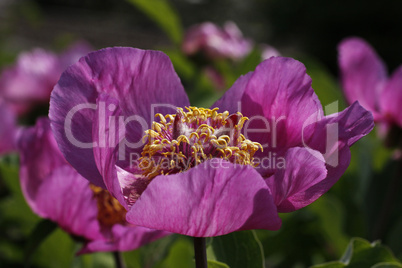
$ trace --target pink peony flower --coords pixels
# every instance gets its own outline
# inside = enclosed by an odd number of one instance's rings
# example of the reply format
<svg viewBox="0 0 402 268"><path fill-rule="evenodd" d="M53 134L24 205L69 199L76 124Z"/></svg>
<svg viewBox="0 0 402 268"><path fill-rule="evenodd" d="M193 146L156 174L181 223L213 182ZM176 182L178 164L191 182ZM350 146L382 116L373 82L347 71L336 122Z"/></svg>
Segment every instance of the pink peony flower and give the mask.
<svg viewBox="0 0 402 268"><path fill-rule="evenodd" d="M77 171L94 184L108 189L128 211L126 219L136 225L198 237L217 236L240 230L255 229L278 230L282 224L277 212L291 212L310 204L331 188L345 171L350 161L350 146L372 130L373 116L356 102L341 112L324 117L321 105L311 86L311 81L302 63L289 58L273 57L259 64L254 71L240 77L228 91L210 109L191 107L182 85L168 57L160 52L126 48L107 48L88 55L66 70L52 93L49 113L52 129L60 148L67 160Z"/></svg>
<svg viewBox="0 0 402 268"><path fill-rule="evenodd" d="M126 210L105 190L95 186L80 176L65 160L58 148L50 128L49 119L41 118L34 127L23 130L18 145L21 160L20 171L20 177L22 190L27 202L34 212L43 218L49 219L55 222L64 230L70 234L85 241L79 254L101 251L126 251L135 249L145 244L164 236L166 232L133 226L125 221Z"/></svg>
<svg viewBox="0 0 402 268"><path fill-rule="evenodd" d="M381 134L385 134L393 127L402 128L402 115L401 111L402 97L402 66L395 70L393 74L388 78L386 66L371 46L361 38L353 37L344 40L338 45L339 61L342 85L346 99L350 104L358 100L364 108L372 112L374 116L375 121L379 123L381 130Z"/></svg>
<svg viewBox="0 0 402 268"><path fill-rule="evenodd" d="M202 52L210 58L212 59L219 58L229 58L235 60L241 59L251 52L253 45L252 41L244 38L241 32L234 22L226 22L222 30L221 28L210 22L206 22L189 28L189 29L185 35L182 45L182 50L188 55L193 55L197 53Z"/></svg>
<svg viewBox="0 0 402 268"><path fill-rule="evenodd" d="M52 52L37 48L29 52L20 53L15 65L9 67L3 70L0 76L0 99L10 105L15 112L20 115L29 111L35 104L46 103L49 101L51 91L59 79L61 74L64 70L68 66L90 51L90 46L83 42L79 42L74 44L63 53L61 55L57 55Z"/></svg>

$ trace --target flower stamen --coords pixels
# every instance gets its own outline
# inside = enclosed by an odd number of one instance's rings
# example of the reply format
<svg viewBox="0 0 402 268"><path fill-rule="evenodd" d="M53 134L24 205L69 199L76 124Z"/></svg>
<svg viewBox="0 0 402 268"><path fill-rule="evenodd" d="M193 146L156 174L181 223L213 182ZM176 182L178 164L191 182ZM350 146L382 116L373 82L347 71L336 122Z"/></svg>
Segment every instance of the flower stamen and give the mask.
<svg viewBox="0 0 402 268"><path fill-rule="evenodd" d="M153 122L152 128L146 131L142 141L148 141L143 150L139 166L142 170L144 176L151 179L158 175L162 175L172 174L185 171L211 158L221 158L236 164L256 166L253 156L255 152L262 148L261 144L248 140L240 133L244 123L248 118L239 113L229 115L229 112L218 113L218 108L210 109L191 107L186 107L186 113L182 108L178 108L176 114L171 114L165 115L157 114L155 117L159 118L160 122Z"/></svg>
<svg viewBox="0 0 402 268"><path fill-rule="evenodd" d="M90 187L93 192L95 198L97 202L98 212L97 218L101 225L105 227L110 227L116 224L126 224L125 216L127 211L108 191L100 187L90 183Z"/></svg>

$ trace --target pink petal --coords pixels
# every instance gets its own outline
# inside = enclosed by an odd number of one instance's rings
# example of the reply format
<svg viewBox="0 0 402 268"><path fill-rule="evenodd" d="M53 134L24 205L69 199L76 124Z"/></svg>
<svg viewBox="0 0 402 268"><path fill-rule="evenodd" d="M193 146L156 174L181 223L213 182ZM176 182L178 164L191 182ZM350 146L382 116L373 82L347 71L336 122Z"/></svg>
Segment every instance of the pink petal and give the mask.
<svg viewBox="0 0 402 268"><path fill-rule="evenodd" d="M37 206L44 215L42 216L58 223L58 225L69 233L77 236L81 236L87 239L101 239L100 227L97 219L98 211L97 202L93 197L93 193L89 186L89 182L83 178L67 164L53 170L39 188L36 199Z"/></svg>
<svg viewBox="0 0 402 268"><path fill-rule="evenodd" d="M325 179L327 174L324 157L319 152L304 148L296 147L288 150L285 156L285 161L286 165L283 169L278 169L275 174L270 177L266 181L272 192L274 197L274 201L278 209L278 212L290 212L301 208L313 202L324 193L324 189L319 189L313 192L309 191L310 188Z"/></svg>
<svg viewBox="0 0 402 268"><path fill-rule="evenodd" d="M275 141L270 140L273 132L253 135L249 135L251 140L256 141L266 141L269 146L273 147L288 148L300 144L304 122L314 115L317 117L322 114L322 107L315 93L311 86L311 78L306 74L306 70L303 64L291 58L275 57L269 59L258 65L245 90L242 100L242 110L251 120L253 116L263 116L270 122L277 122L276 127L276 134L279 138ZM303 134L308 137L310 135L305 133Z"/></svg>
<svg viewBox="0 0 402 268"><path fill-rule="evenodd" d="M137 167L138 164L131 163L135 158L137 161L140 155L126 150L122 153L130 160L130 164L126 167L132 172L128 172L116 165L116 163L119 157L120 149L119 143L124 136L124 127L116 120L109 120L112 116L117 119L121 114L118 102L107 94L103 93L99 97L97 101L97 118L93 124L93 140L97 142L100 145L94 148L94 156L98 169L103 177L103 181L106 187L119 202L128 210L128 203L124 193L125 189L131 188L135 180L132 173L135 170L129 167ZM136 155L133 159L133 154ZM139 171L135 173L142 173Z"/></svg>
<svg viewBox="0 0 402 268"><path fill-rule="evenodd" d="M125 226L117 224L112 227L111 232L111 238L103 240L97 240L91 241L85 244L83 248L77 254L83 254L95 252L129 251L134 250L142 246L165 236L169 234L169 233L163 231L155 230L137 226Z"/></svg>
<svg viewBox="0 0 402 268"><path fill-rule="evenodd" d="M48 118L39 118L35 126L22 131L21 136L18 142L18 148L20 155L20 172L19 172L22 190L28 203L34 212L42 216L44 215L40 207L38 207L36 201L39 189L42 183L46 180L53 170L66 164L67 164L63 156L59 150L50 128L50 124Z"/></svg>
<svg viewBox="0 0 402 268"><path fill-rule="evenodd" d="M339 45L338 50L339 55L338 58L341 75L341 79L344 91L347 101L351 104L356 101L359 101L364 108L367 109L373 113L375 117L379 111L378 100L387 78L386 68L384 64L372 47L362 39L354 37L343 40Z"/></svg>
<svg viewBox="0 0 402 268"><path fill-rule="evenodd" d="M113 165L117 160L114 156L115 150L122 138L124 138L124 126L119 125L118 117L122 114L119 108L119 102L105 93L99 95L97 102L97 107L95 117L92 126L92 140L98 144L93 150L94 159L98 169L103 178L107 178L106 169L107 165L113 161ZM115 118L112 121L111 118Z"/></svg>
<svg viewBox="0 0 402 268"><path fill-rule="evenodd" d="M402 129L402 112L401 108L402 102L402 66L400 66L392 75L386 85L380 97L381 112L385 120L398 125Z"/></svg>
<svg viewBox="0 0 402 268"><path fill-rule="evenodd" d="M21 168L20 173L22 190L27 201L31 208L42 217L52 220L68 233L86 239L85 245L79 253L86 253L98 251L132 250L144 244L168 234L165 232L147 229L140 227L116 225L101 228L98 219L98 205L88 181L76 172L65 160L58 148L50 128L49 120L41 118L34 127L24 130L19 141L19 147L21 155Z"/></svg>
<svg viewBox="0 0 402 268"><path fill-rule="evenodd" d="M68 161L85 177L98 185L103 185L102 178L96 166L93 154L92 133L92 124L96 117L96 103L100 93L106 93L118 101L120 110L127 120L129 116L134 116L136 120L126 122L126 137L129 142L141 144L141 140L144 130L150 128L151 123L154 119L153 115L158 112L171 113L175 111L175 106L185 106L189 104L188 99L168 57L163 53L155 51L146 51L130 48L109 48L91 53L66 70L52 92L49 115L56 138L63 153ZM84 105L74 115L70 124L65 128L65 123L68 113L78 105ZM74 138L72 143L66 135L67 131L71 131L70 139ZM142 147L138 145L133 151L141 151ZM129 164L127 158L125 164Z"/></svg>
<svg viewBox="0 0 402 268"><path fill-rule="evenodd" d="M350 162L350 152L349 147L364 136L368 134L374 127L373 117L371 113L363 108L358 102L356 102L341 112L327 116L320 120L315 127L314 137L311 139L311 143L307 145L323 154L328 172L326 179L311 187L308 191L312 193L316 191L325 192L330 189L346 170Z"/></svg>
<svg viewBox="0 0 402 268"><path fill-rule="evenodd" d="M332 140L332 135L336 135L338 137L338 141L342 142L349 147L364 136L368 134L373 129L374 125L372 113L364 108L357 101L341 112L329 115L322 118L315 127L315 132L312 140L312 144L323 144ZM330 125L336 126L338 131L334 134ZM333 145L326 143L327 147Z"/></svg>
<svg viewBox="0 0 402 268"><path fill-rule="evenodd" d="M221 159L211 159L185 172L166 176L161 175L153 179L141 196L127 214L127 220L133 224L155 229L163 230L186 235L200 237L206 237L222 235L239 230L254 229L260 229L277 230L281 224L270 191L261 176L251 166L236 166Z"/></svg>
<svg viewBox="0 0 402 268"><path fill-rule="evenodd" d="M227 108L230 112L239 111L250 119L244 124L243 133L246 138L262 144L264 151L257 152L255 156L261 159L268 157L271 153L275 153L279 156L284 155L287 149L297 146L301 146L304 140L309 140L313 133L312 129L305 129L306 122L311 121L315 121L323 115L321 104L311 86L311 78L306 74L306 70L303 64L291 58L277 57L273 57L259 64L254 72L248 74L237 81L232 88L228 90L222 98L216 102L213 106ZM265 177L274 173L275 167L264 170L260 167L259 170Z"/></svg>
<svg viewBox="0 0 402 268"><path fill-rule="evenodd" d="M339 113L325 117L314 125L311 125L315 130L311 140L311 144L304 144L304 146L313 148L314 150L306 148L292 148L287 151L285 157L286 168L277 170L274 174L266 180L273 194L279 212L290 212L301 208L313 202L330 189L345 171L350 162L350 154L349 147L354 143L372 130L374 125L372 114L366 110L356 102L350 107Z"/></svg>

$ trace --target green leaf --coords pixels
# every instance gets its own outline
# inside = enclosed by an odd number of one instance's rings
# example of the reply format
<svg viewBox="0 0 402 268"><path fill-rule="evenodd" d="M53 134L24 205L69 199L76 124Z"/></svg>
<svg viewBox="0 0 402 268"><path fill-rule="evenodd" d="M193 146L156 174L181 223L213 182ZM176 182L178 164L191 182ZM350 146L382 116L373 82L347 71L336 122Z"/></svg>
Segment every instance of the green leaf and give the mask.
<svg viewBox="0 0 402 268"><path fill-rule="evenodd" d="M383 262L385 263L379 263L371 267L372 268L402 268L402 265L401 264L393 263L389 263Z"/></svg>
<svg viewBox="0 0 402 268"><path fill-rule="evenodd" d="M353 238L350 243L347 250L341 260L346 263L354 264L363 264L368 266L369 265L373 265L380 262L398 262L389 249L378 242L371 243L366 240L359 238Z"/></svg>
<svg viewBox="0 0 402 268"><path fill-rule="evenodd" d="M385 246L380 244L380 242L375 242L371 243L361 238L353 238L350 242L343 256L341 257L340 262L331 262L314 266L311 268L335 268L339 267L356 268L386 268L401 267L401 263L396 259L391 251Z"/></svg>
<svg viewBox="0 0 402 268"><path fill-rule="evenodd" d="M320 222L320 226L322 234L327 237L327 241L331 241L331 246L336 252L338 257L343 252L345 247L348 245L349 237L347 237L343 231L344 217L344 210L340 201L333 196L326 194L306 208L312 211L317 215Z"/></svg>
<svg viewBox="0 0 402 268"><path fill-rule="evenodd" d="M32 257L32 266L35 267L60 268L91 268L91 266L83 264L73 266L73 263L76 261L74 257L76 253L81 247L83 243L78 243L74 242L70 235L60 228L58 228L48 236L48 238L39 245L38 244L38 249ZM106 262L103 259L104 264L108 263L110 265L107 267L111 267L110 262ZM98 268L103 268L103 266L92 266Z"/></svg>
<svg viewBox="0 0 402 268"><path fill-rule="evenodd" d="M25 258L26 262L29 262L33 254L41 243L57 228L57 224L49 220L44 219L37 224L32 232L30 237L28 239L25 249Z"/></svg>
<svg viewBox="0 0 402 268"><path fill-rule="evenodd" d="M208 260L208 268L230 268L227 264L220 262L212 260Z"/></svg>
<svg viewBox="0 0 402 268"><path fill-rule="evenodd" d="M254 231L242 231L240 232L235 232L224 236L214 237L212 244L212 248L217 261L223 262L228 265L232 268L241 268L245 267L252 268L260 268L264 267L264 259L262 246L256 235Z"/></svg>
<svg viewBox="0 0 402 268"><path fill-rule="evenodd" d="M152 267L159 268L182 267L194 267L194 255L193 246L191 241L185 237L181 237L176 240L170 248L169 254L165 260L160 264Z"/></svg>
<svg viewBox="0 0 402 268"><path fill-rule="evenodd" d="M135 251L139 251L139 259L140 265L129 264L131 262L127 262L128 267L157 267L157 264L163 262L171 252L173 246L178 240L178 235L170 235L160 239L153 242L143 246Z"/></svg>
<svg viewBox="0 0 402 268"><path fill-rule="evenodd" d="M95 253L89 254L85 254L78 256L76 256L73 260L72 265L69 267L80 268L103 268L114 267L115 263L111 252L97 252ZM136 266L139 267L141 266Z"/></svg>
<svg viewBox="0 0 402 268"><path fill-rule="evenodd" d="M174 43L179 44L182 38L182 28L181 23L177 14L175 10L171 6L167 0L126 0L135 6L143 12L159 26L168 36Z"/></svg>

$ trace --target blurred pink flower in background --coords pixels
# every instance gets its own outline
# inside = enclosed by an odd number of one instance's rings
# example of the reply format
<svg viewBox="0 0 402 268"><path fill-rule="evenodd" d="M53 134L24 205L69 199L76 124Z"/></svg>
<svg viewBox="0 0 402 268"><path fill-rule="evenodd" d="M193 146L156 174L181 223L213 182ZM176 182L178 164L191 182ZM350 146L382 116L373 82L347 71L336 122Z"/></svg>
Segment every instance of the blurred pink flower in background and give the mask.
<svg viewBox="0 0 402 268"><path fill-rule="evenodd" d="M233 60L238 60L243 58L249 54L253 47L253 42L249 39L244 38L240 30L234 22L226 22L222 28L220 28L216 25L210 22L204 22L204 23L190 27L185 34L182 44L182 49L185 54L190 55L194 55L201 52L211 59L229 58Z"/></svg>
<svg viewBox="0 0 402 268"><path fill-rule="evenodd" d="M0 156L3 154L8 153L16 149L16 143L19 130L17 126L16 116L12 110L5 103L0 100Z"/></svg>
<svg viewBox="0 0 402 268"><path fill-rule="evenodd" d="M281 56L280 52L275 48L269 45L265 44L261 44L260 46L261 52L262 50L261 56L262 60L265 60L270 58L273 57Z"/></svg>
<svg viewBox="0 0 402 268"><path fill-rule="evenodd" d="M203 72L210 81L212 82L216 89L221 90L227 89L225 87L225 80L223 76L214 68L211 66L207 66L203 68Z"/></svg>
<svg viewBox="0 0 402 268"><path fill-rule="evenodd" d="M243 34L234 22L229 21L225 23L222 28L211 22L206 22L192 26L186 32L182 42L182 49L183 53L189 56L197 56L195 59L196 63L200 64L202 68L197 71L204 74L212 83L217 90L225 90L233 81L227 84L228 74L228 68L222 68L212 62L229 58L234 64L228 65L232 67L245 66L253 66L263 60L276 56L280 56L280 53L272 46L265 44L259 44L256 48L256 52L260 54L260 58L252 57L251 61L247 61L248 56L253 55L254 43L251 39L243 37ZM236 71L234 67L233 71Z"/></svg>
<svg viewBox="0 0 402 268"><path fill-rule="evenodd" d="M7 104L19 115L25 114L35 105L43 103L48 103L53 86L55 85L66 67L75 62L82 56L91 51L91 47L86 43L81 41L74 44L65 51L59 55L49 51L40 48L36 48L28 52L24 52L19 55L15 64L4 69L0 75L0 99Z"/></svg>
<svg viewBox="0 0 402 268"><path fill-rule="evenodd" d="M81 174L93 183L108 189L128 211L127 220L133 224L198 237L217 236L240 230L257 229L278 230L282 224L277 212L290 212L301 208L313 202L332 187L350 165L350 146L373 129L373 116L356 102L341 112L324 117L322 107L311 85L311 81L303 64L291 58L273 57L259 64L255 70L240 77L226 93L209 109L190 107L186 113L177 107L189 107L189 100L169 58L159 51L147 51L130 48L107 48L87 55L64 72L51 95L49 115L54 133L61 150L71 165ZM252 134L241 128L246 120L239 112L251 120ZM122 125L116 122L116 117L136 119L121 129ZM264 164L264 160L272 160L272 156L283 161L283 166ZM67 131L86 146L80 146L66 136ZM264 151L259 151L258 143L265 146ZM256 159L261 159L260 166L253 164ZM137 145L124 146L127 140ZM276 120L268 132L266 123L271 124ZM155 113L160 113L159 120L154 119ZM68 115L71 111L75 111L74 118ZM147 140L147 144L143 138L145 130ZM89 108L75 110L81 106ZM277 141L270 143L275 136ZM122 147L124 158L120 155Z"/></svg>
<svg viewBox="0 0 402 268"><path fill-rule="evenodd" d="M339 65L343 90L347 101L351 103L357 100L361 103L361 105L373 113L375 121L379 124L380 129L380 134L384 136L394 127L402 129L402 66L396 69L390 77L388 76L385 64L370 45L365 40L355 37L344 39L338 46L339 59Z"/></svg>
<svg viewBox="0 0 402 268"><path fill-rule="evenodd" d="M84 243L78 254L88 253L100 251L124 251L133 250L143 245L166 235L168 233L131 225L125 221L126 210L105 190L91 184L74 170L65 160L59 149L51 131L48 118L40 118L35 126L23 130L18 145L20 153L20 180L23 193L27 202L33 211L42 218L49 219L58 224L61 228Z"/></svg>

